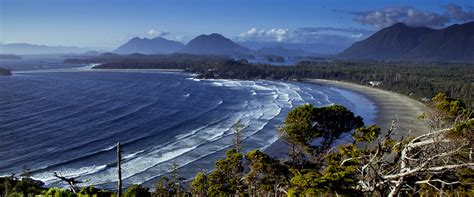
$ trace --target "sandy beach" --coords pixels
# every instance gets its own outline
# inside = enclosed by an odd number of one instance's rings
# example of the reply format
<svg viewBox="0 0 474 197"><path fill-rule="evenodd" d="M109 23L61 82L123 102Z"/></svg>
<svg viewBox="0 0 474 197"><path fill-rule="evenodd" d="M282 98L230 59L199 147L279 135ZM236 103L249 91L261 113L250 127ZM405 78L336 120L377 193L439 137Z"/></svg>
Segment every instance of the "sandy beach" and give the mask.
<svg viewBox="0 0 474 197"><path fill-rule="evenodd" d="M369 86L360 85L351 83L337 81L317 79L309 79L305 81L311 83L329 85L353 91L365 96L374 102L377 108L377 113L375 123L382 128L382 134L386 133L390 127L392 120L395 120L396 129L395 132L395 137L405 136L408 134L415 136L429 131L424 121L418 118L423 112L427 112L428 108L422 103L407 96L392 92L383 90Z"/></svg>
<svg viewBox="0 0 474 197"><path fill-rule="evenodd" d="M389 129L392 123L392 120L395 120L395 130L393 138L398 139L404 136L416 136L429 131L425 121L418 118L423 112L427 112L428 108L422 103L407 96L392 92L379 89L373 87L338 81L317 79L306 79L304 82L330 86L355 92L365 97L375 103L377 111L375 120L375 124L382 128L381 136L385 135ZM286 157L288 148L285 143L280 140L278 140L268 147L265 152L270 155L277 158Z"/></svg>

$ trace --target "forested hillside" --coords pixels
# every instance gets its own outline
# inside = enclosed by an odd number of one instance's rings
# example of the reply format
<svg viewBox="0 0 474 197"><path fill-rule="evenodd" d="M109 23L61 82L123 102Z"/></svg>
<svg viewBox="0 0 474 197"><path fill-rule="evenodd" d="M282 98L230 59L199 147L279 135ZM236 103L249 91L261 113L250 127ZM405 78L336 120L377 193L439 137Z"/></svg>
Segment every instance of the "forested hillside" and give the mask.
<svg viewBox="0 0 474 197"><path fill-rule="evenodd" d="M368 38L364 40L355 43L347 49L336 56L340 58L347 59L392 60L406 60L429 61L462 61L469 62L474 60L474 21L462 24L455 24L443 29L434 29L426 27L412 27L402 23L398 23L380 30Z"/></svg>

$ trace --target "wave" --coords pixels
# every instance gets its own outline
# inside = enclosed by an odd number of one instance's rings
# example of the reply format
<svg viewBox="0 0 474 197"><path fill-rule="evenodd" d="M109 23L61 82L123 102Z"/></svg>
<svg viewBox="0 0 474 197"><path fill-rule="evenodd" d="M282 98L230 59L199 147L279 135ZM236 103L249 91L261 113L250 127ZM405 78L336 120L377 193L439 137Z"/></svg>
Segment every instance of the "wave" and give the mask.
<svg viewBox="0 0 474 197"><path fill-rule="evenodd" d="M116 147L114 146L108 148L97 151L87 155L80 156L76 158L53 165L50 165L44 168L33 171L31 172L34 173L39 173L39 172L51 170L51 169L66 165L66 164L71 163L78 161L80 161L86 158L94 157L95 156L112 150L111 148ZM140 140L151 137L159 134L153 134L155 135L150 135L128 141L122 142L122 146L124 146L132 143L136 143ZM99 143L98 140L94 140L80 146L87 146L88 144L95 143ZM183 124L190 120L194 119L196 117L200 116L200 114L197 114L196 116L186 120L183 120L182 123ZM152 151L157 149L166 145L165 143L165 145L153 148L148 149L147 151ZM217 109L217 107L209 110L206 112L212 111ZM170 144L177 141L173 141L168 143L166 144ZM70 149L77 149L77 147L74 147ZM130 159L135 158L130 156L129 156ZM145 150L141 153L145 153L146 151ZM219 122L215 122L216 125Z"/></svg>
<svg viewBox="0 0 474 197"><path fill-rule="evenodd" d="M124 97L127 91L122 94L113 94L122 99L110 98L118 101L113 104L113 108L95 113L93 117L73 121L67 127L76 126L76 129L93 128L98 131L105 131L92 138L82 138L64 148L57 150L49 150L56 155L60 155L64 158L55 158L49 161L38 162L40 166L46 162L57 162L33 171L33 176L48 180L48 184L52 182L51 171L57 171L68 176L79 176L84 179L90 179L93 185L109 184L115 180L114 149L116 143L111 143L111 139L127 139L120 140L124 150L128 151L123 155L124 183L143 183L170 171L171 163L176 161L180 167L190 166L197 161L211 165L216 159L222 157L221 152L230 146L233 134L232 125L239 119L246 125L242 132L243 139L251 148L266 149L278 139L275 129L284 118L285 113L289 111L294 106L313 101L327 95L296 84L272 81L210 80L203 80L192 78L184 78L181 74L178 82L172 78L169 83L164 80L160 80L164 85L143 88L136 91L145 93ZM73 114L65 113L67 119L84 116L82 112ZM58 128L50 130L57 134L66 127L57 123ZM181 117L169 124L167 117ZM131 89L141 88L139 82L135 82ZM98 94L99 98L107 98L107 90L102 94ZM87 111L95 106L84 105L89 107L80 110ZM48 127L40 127L45 130L56 124L48 124ZM165 125L155 123L165 119ZM160 91L155 94L145 94L152 91ZM121 132L111 132L120 127ZM120 79L114 78L112 82L116 83ZM102 86L111 89L114 85ZM184 90L170 91L178 88Z"/></svg>
<svg viewBox="0 0 474 197"><path fill-rule="evenodd" d="M131 154L127 154L123 156L123 159L127 160L128 159L135 158L136 156L141 154L145 152L147 150L141 150L136 152Z"/></svg>
<svg viewBox="0 0 474 197"><path fill-rule="evenodd" d="M190 164L196 161L205 157L216 153L226 149L230 147L227 143L226 145L219 147L212 151L207 151L206 150L204 154L199 154L200 156L194 158L184 162L182 160L178 163L183 164L179 166L180 168ZM131 182L139 184L146 182L162 175L166 173L170 172L170 170L165 170L165 172L158 173L158 174L149 172L150 168L146 170L148 178L146 178L142 176L133 180L136 180ZM267 125L269 121L264 121L264 124L261 125L257 128L252 129L248 128L249 129L254 131L246 134L242 139L245 140L247 139L254 134L260 131ZM272 143L277 140L275 139L270 139L271 140L267 142ZM170 169L170 167L166 168L164 168L160 166L160 170L166 169ZM149 174L154 174L154 176L149 177ZM263 148L269 146L269 144L266 145L261 148ZM231 136L230 132L227 136ZM274 117L277 115L273 116Z"/></svg>
<svg viewBox="0 0 474 197"><path fill-rule="evenodd" d="M102 171L106 169L108 165L101 165L97 166L93 165L94 166L89 166L77 168L64 168L57 171L58 174L62 176L69 177L73 177L75 178L83 176L89 174L94 174ZM57 178L53 176L53 172L43 172L45 173L35 174L32 178L43 181L47 184L54 182L58 179Z"/></svg>
<svg viewBox="0 0 474 197"><path fill-rule="evenodd" d="M159 149L154 152L149 152L144 155L143 154L135 159L128 162L124 166L128 165L133 165L135 170L136 166L140 166L139 171L134 173L130 172L132 174L124 174L124 179L135 175L139 173L147 171L157 165L161 163L169 160L173 158L167 157L157 157L151 155L157 154L166 150L172 150L178 147L184 147L183 143L189 144L191 148L181 149L183 148L177 150L185 150L183 151L171 151L176 156L190 152L200 146L206 145L210 142L219 140L224 136L233 135L229 131L228 133L230 125L235 121L227 121L227 126L222 126L222 124L216 124L217 128L204 132L202 128L196 130L187 135L183 136L178 136L179 141ZM201 143L192 138L198 131L203 131L199 134L199 139L204 139L203 143ZM253 132L248 135L250 135L262 129L268 122L266 119L262 125ZM255 117L255 115L250 114L245 117L236 117L233 119L240 119L244 118ZM269 118L276 116L280 112L278 111ZM146 169L145 165L155 164ZM261 113L258 117L262 117L265 113ZM260 105L259 108L263 108ZM245 121L246 123L249 121ZM182 140L187 139L184 141Z"/></svg>
<svg viewBox="0 0 474 197"><path fill-rule="evenodd" d="M254 123L250 124L247 119L246 121L244 116L240 118L244 118L244 124L249 125L242 130L244 131L249 130L253 132L244 132L245 135L244 135L242 139L245 140L249 138L249 137L262 130L270 122L268 121L272 119L281 113L281 108L276 107L276 105L274 106L278 109L273 112L274 113L269 113L267 112L268 117L261 119L263 118L265 113L260 113L255 121L261 121L260 126L255 126L256 124ZM185 163L186 164L192 163L192 162L204 157L205 156L210 155L214 153L225 149L229 147L227 143L223 146L216 150L211 152L207 151L209 153L203 155L192 160ZM273 143L278 138L274 138L266 142L270 143ZM232 136L232 133L229 133L224 136ZM256 117L253 115L248 115L248 117ZM270 144L261 147L264 148ZM218 139L212 138L212 140L216 140ZM153 177L148 179L146 180L153 179ZM144 177L140 177L141 180ZM150 169L147 169L147 173L148 171Z"/></svg>
<svg viewBox="0 0 474 197"><path fill-rule="evenodd" d="M40 117L41 114L52 112L55 110L64 110L69 107L69 108L73 107L78 104L76 103L58 107L51 109L47 109L43 111L38 111L33 113L29 113L24 111L19 112L23 115L18 115L17 120L22 121L20 122L13 120L9 120L10 124L19 124L23 126L15 127L19 131L23 130L26 131L30 131L32 128L39 129L41 126L49 124L51 122L58 122L61 120L65 120L69 117L74 116L77 114L87 110L93 107L99 106L109 102L113 99L109 99L107 100L103 100L99 102L95 102L75 110L69 114L61 114L58 119L52 120L48 122L40 122L36 124L25 124L29 122L35 122L28 118L35 118ZM85 98L85 95L89 95L95 92L103 92L103 90L107 88L104 87L100 88L86 88L91 91L82 93L82 94L74 99L80 100ZM134 84L120 88L119 91L130 88L134 86ZM44 100L51 99L52 95L47 96L40 98ZM35 102L37 103L42 100L36 100ZM54 98L61 100L64 98ZM23 108L26 110L32 110L27 108ZM44 128L41 130L45 130L48 128ZM23 102L22 105L26 105ZM46 103L51 103L49 102L43 102ZM46 105L42 107L47 107ZM5 125L8 126L10 125Z"/></svg>

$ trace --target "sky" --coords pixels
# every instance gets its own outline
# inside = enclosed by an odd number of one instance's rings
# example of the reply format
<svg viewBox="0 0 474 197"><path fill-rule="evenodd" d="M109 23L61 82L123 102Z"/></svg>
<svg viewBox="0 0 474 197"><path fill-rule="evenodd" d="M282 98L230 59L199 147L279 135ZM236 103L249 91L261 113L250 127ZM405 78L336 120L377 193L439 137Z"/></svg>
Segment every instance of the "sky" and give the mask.
<svg viewBox="0 0 474 197"><path fill-rule="evenodd" d="M0 0L0 43L26 43L47 45L76 46L107 50L114 49L133 37L145 37L149 38L160 36L185 43L200 34L219 33L236 41L288 42L295 43L320 43L345 44L363 39L380 29L398 22L403 22L413 26L428 26L434 28L441 28L456 23L474 21L474 0L413 0L407 1L361 0L257 0L93 0Z"/></svg>

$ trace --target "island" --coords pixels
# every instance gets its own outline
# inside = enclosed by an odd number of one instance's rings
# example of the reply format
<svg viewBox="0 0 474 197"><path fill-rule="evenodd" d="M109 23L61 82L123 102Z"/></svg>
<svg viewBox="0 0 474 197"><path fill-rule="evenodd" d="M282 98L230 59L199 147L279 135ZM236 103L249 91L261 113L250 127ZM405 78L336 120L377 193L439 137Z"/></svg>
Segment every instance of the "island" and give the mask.
<svg viewBox="0 0 474 197"><path fill-rule="evenodd" d="M10 69L2 68L0 66L0 76L11 76L12 74Z"/></svg>
<svg viewBox="0 0 474 197"><path fill-rule="evenodd" d="M0 59L23 59L19 56L15 55L1 54L0 55Z"/></svg>

